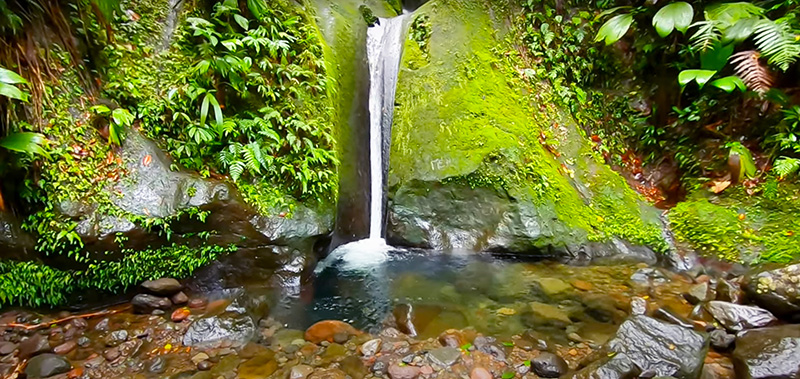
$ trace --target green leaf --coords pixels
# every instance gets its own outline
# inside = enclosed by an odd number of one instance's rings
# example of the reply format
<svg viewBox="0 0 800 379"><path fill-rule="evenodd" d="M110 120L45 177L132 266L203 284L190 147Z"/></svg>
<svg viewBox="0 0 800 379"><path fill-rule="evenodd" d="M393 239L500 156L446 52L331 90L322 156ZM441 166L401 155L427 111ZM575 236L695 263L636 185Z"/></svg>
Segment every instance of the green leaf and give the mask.
<svg viewBox="0 0 800 379"><path fill-rule="evenodd" d="M710 49L708 49L701 53L701 69L718 71L722 69L727 63L734 50L734 44L724 45L719 42L715 42Z"/></svg>
<svg viewBox="0 0 800 379"><path fill-rule="evenodd" d="M126 127L131 126L135 118L129 111L123 108L117 108L112 111L111 116L112 121L116 124L121 127Z"/></svg>
<svg viewBox="0 0 800 379"><path fill-rule="evenodd" d="M684 87L692 81L696 81L699 87L702 88L716 73L716 71L710 70L684 70L679 73L678 80L681 86Z"/></svg>
<svg viewBox="0 0 800 379"><path fill-rule="evenodd" d="M248 30L249 28L249 22L246 18L239 14L234 14L234 19L243 29Z"/></svg>
<svg viewBox="0 0 800 379"><path fill-rule="evenodd" d="M607 21L600 29L594 41L597 42L603 40L606 45L610 45L620 40L629 29L633 21L633 18L631 14L620 14Z"/></svg>
<svg viewBox="0 0 800 379"><path fill-rule="evenodd" d="M502 379L511 379L515 377L517 375L513 372L509 371L502 373Z"/></svg>
<svg viewBox="0 0 800 379"><path fill-rule="evenodd" d="M208 114L208 110L209 106L210 98L213 98L213 95L210 93L206 93L206 94L203 99L201 104L200 119L200 125L205 125Z"/></svg>
<svg viewBox="0 0 800 379"><path fill-rule="evenodd" d="M722 36L722 43L727 44L733 43L736 44L743 42L752 35L759 20L758 18L741 19L731 26L725 29Z"/></svg>
<svg viewBox="0 0 800 379"><path fill-rule="evenodd" d="M756 17L760 17L764 13L763 9L753 4L746 2L738 2L734 3L726 3L710 5L705 8L705 19L711 21L718 21L728 25L733 25L740 20Z"/></svg>
<svg viewBox="0 0 800 379"><path fill-rule="evenodd" d="M223 117L221 108L218 102L214 96L208 96L209 101L213 108L214 113L215 117L215 121L217 126L222 126L223 122Z"/></svg>
<svg viewBox="0 0 800 379"><path fill-rule="evenodd" d="M662 38L667 36L677 29L680 33L685 33L691 24L694 11L692 6L685 2L674 2L663 7L657 12L653 18L652 22L657 32Z"/></svg>
<svg viewBox="0 0 800 379"><path fill-rule="evenodd" d="M710 85L721 89L729 93L730 93L737 89L737 88L743 92L745 92L747 88L744 82L737 76L730 76L718 79L710 83Z"/></svg>
<svg viewBox="0 0 800 379"><path fill-rule="evenodd" d="M106 19L106 22L112 22L115 11L120 9L120 0L92 0L92 2Z"/></svg>
<svg viewBox="0 0 800 379"><path fill-rule="evenodd" d="M8 84L29 84L26 80L16 73L7 69L0 67L0 82Z"/></svg>
<svg viewBox="0 0 800 379"><path fill-rule="evenodd" d="M0 83L0 96L4 96L9 98L26 102L28 101L28 95L22 91L18 88L10 84Z"/></svg>
<svg viewBox="0 0 800 379"><path fill-rule="evenodd" d="M46 156L48 155L44 148L47 143L47 141L44 135L38 133L24 132L17 133L13 133L2 139L0 139L0 147L14 151L34 155L41 155Z"/></svg>
<svg viewBox="0 0 800 379"><path fill-rule="evenodd" d="M733 156L738 155L740 164L740 178L747 177L751 178L755 177L757 171L753 157L749 149L740 143L734 142L729 144L730 148L730 155Z"/></svg>

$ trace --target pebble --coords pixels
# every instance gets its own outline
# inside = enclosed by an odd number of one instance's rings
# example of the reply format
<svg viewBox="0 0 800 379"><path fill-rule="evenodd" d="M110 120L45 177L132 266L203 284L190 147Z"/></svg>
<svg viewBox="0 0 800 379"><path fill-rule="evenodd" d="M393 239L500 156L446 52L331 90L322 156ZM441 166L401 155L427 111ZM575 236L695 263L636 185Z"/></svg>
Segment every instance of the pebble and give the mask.
<svg viewBox="0 0 800 379"><path fill-rule="evenodd" d="M191 312L188 308L179 308L174 311L171 316L171 320L174 322L180 322L185 320L190 316Z"/></svg>
<svg viewBox="0 0 800 379"><path fill-rule="evenodd" d="M367 357L371 357L375 355L380 350L382 343L382 339L373 339L368 341L361 345L360 350L361 354Z"/></svg>
<svg viewBox="0 0 800 379"><path fill-rule="evenodd" d="M113 348L111 349L107 349L103 354L106 360L111 361L113 361L121 356L121 352L117 348Z"/></svg>
<svg viewBox="0 0 800 379"><path fill-rule="evenodd" d="M213 364L212 362L208 360L203 360L205 361L201 361L196 364L198 370L202 371L206 371L210 370L213 366Z"/></svg>
<svg viewBox="0 0 800 379"><path fill-rule="evenodd" d="M57 346L52 350L56 354L62 355L66 355L77 347L77 342L73 340L72 341L68 341Z"/></svg>
<svg viewBox="0 0 800 379"><path fill-rule="evenodd" d="M491 373L486 369L481 367L477 367L472 370L470 375L470 379L493 379L493 377Z"/></svg>
<svg viewBox="0 0 800 379"><path fill-rule="evenodd" d="M188 296L183 292L182 291L177 293L171 297L171 300L174 304L179 305L186 304L189 300Z"/></svg>
<svg viewBox="0 0 800 379"><path fill-rule="evenodd" d="M401 365L396 363L389 366L388 372L390 379L413 379L417 377L420 373L421 369L419 367L407 365Z"/></svg>
<svg viewBox="0 0 800 379"><path fill-rule="evenodd" d="M292 367L292 368L289 374L289 379L304 379L313 373L314 369L310 366L306 365L299 365Z"/></svg>
<svg viewBox="0 0 800 379"><path fill-rule="evenodd" d="M0 341L0 355L7 355L12 353L17 349L18 345L14 343L5 341Z"/></svg>
<svg viewBox="0 0 800 379"><path fill-rule="evenodd" d="M201 352L191 357L191 361L195 364L199 364L201 362L209 359L209 355L205 353Z"/></svg>

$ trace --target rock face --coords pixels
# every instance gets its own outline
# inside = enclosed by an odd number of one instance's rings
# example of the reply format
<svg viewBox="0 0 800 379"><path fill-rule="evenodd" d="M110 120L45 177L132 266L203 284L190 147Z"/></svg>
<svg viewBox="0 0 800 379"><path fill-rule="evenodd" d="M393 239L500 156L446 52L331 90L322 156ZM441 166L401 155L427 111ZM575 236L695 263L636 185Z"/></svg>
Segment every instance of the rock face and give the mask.
<svg viewBox="0 0 800 379"><path fill-rule="evenodd" d="M69 371L72 367L70 363L64 358L58 355L52 354L41 354L29 360L25 370L25 372L29 378L45 378L64 373Z"/></svg>
<svg viewBox="0 0 800 379"><path fill-rule="evenodd" d="M751 275L746 279L744 288L750 298L779 317L800 321L800 291L798 291L798 283L800 283L800 264L796 264L779 269L764 271Z"/></svg>
<svg viewBox="0 0 800 379"><path fill-rule="evenodd" d="M633 316L621 325L615 337L607 343L607 349L616 355L624 356L641 372L654 372L656 376L671 376L677 378L696 378L700 375L708 348L708 336L676 325L670 325L646 316ZM613 362L612 366L629 366L624 362Z"/></svg>
<svg viewBox="0 0 800 379"><path fill-rule="evenodd" d="M785 325L787 326L772 327L745 331L736 338L736 347L733 354L733 360L739 377L747 379L794 379L800 377L800 329L800 325Z"/></svg>
<svg viewBox="0 0 800 379"><path fill-rule="evenodd" d="M757 307L741 305L720 301L712 301L705 305L710 314L729 330L733 332L738 332L747 329L757 328L766 326L778 320L769 311Z"/></svg>
<svg viewBox="0 0 800 379"><path fill-rule="evenodd" d="M128 134L122 148L122 158L126 165L126 176L108 190L114 193L110 198L112 203L122 212L141 217L173 217L184 209L195 207L211 212L205 222L183 219L172 227L177 235L205 231L215 231L207 242L217 244L237 244L245 247L272 244L283 245L313 240L330 232L332 228L332 214L316 212L300 204L295 211L294 217L280 217L277 209L274 215L260 215L243 201L233 186L223 181L203 178L196 174L171 170L172 161L156 144L132 129ZM76 230L81 236L89 251L116 251L120 249L114 238L120 234L128 237L127 248L142 249L165 242L162 237L131 221L127 218L98 212L98 204L75 202L61 204L58 211L65 216L79 222Z"/></svg>
<svg viewBox="0 0 800 379"><path fill-rule="evenodd" d="M255 334L255 325L251 317L247 316L227 314L222 315L198 319L190 325L183 338L183 344L186 346L197 347L195 346L211 347L222 342L228 342L234 345L243 345L252 339Z"/></svg>
<svg viewBox="0 0 800 379"><path fill-rule="evenodd" d="M13 259L22 260L27 259L32 255L35 246L35 242L33 238L21 229L21 225L18 219L11 212L5 211L0 211L0 258L7 259Z"/></svg>

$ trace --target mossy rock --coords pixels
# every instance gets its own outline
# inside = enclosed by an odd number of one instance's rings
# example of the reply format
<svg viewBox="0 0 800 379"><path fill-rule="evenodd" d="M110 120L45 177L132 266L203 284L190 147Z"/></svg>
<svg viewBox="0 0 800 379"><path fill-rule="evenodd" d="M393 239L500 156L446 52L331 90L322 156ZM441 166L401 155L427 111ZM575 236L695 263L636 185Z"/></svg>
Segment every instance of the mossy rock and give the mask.
<svg viewBox="0 0 800 379"><path fill-rule="evenodd" d="M407 38L399 76L390 156L389 185L389 238L415 245L562 257L587 251L614 250L614 243L624 240L660 251L666 251L658 213L630 188L622 177L603 164L568 112L553 106L550 89L545 84L533 86L524 78L521 62L505 39L511 37L505 23L511 8L503 1L477 2L458 0L433 0L415 11L414 17L427 17L431 30L427 54L423 54L417 42ZM608 247L599 250L595 243Z"/></svg>

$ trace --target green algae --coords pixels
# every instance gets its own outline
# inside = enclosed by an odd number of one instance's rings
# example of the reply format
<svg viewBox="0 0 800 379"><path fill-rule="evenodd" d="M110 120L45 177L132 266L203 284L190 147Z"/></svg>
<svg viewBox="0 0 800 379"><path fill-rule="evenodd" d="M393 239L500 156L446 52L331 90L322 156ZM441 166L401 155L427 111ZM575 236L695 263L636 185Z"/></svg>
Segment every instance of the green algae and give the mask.
<svg viewBox="0 0 800 379"><path fill-rule="evenodd" d="M428 3L415 12L416 17L428 17L430 23L429 54L425 55L417 42L410 38L406 41L398 83L388 182L393 189L412 180L437 181L493 188L507 192L512 199L534 203L541 213L554 215L554 229L571 229L569 234L556 237L557 244L577 243L588 240L605 241L615 236L662 251L666 250L658 218L637 193L627 186L624 179L602 163L569 115L553 106L551 90L547 85L526 81L522 60L506 40L515 37L502 27L508 7L456 0L441 0Z"/></svg>

